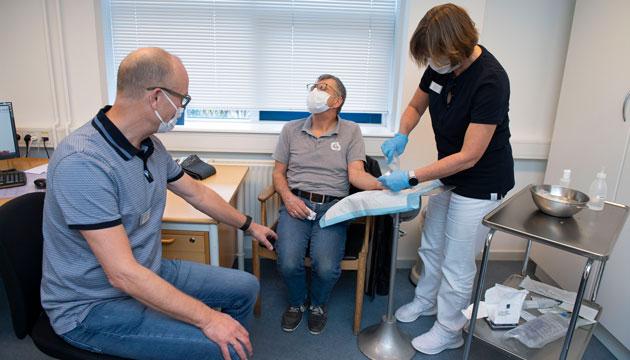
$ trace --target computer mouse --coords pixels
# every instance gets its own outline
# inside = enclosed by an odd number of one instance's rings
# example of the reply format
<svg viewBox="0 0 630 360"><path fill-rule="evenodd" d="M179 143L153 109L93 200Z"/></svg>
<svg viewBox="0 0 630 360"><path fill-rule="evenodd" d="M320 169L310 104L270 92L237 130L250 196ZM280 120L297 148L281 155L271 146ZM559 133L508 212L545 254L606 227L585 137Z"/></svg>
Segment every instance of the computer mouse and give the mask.
<svg viewBox="0 0 630 360"><path fill-rule="evenodd" d="M34 180L34 184L37 189L46 189L46 179L44 178L39 178Z"/></svg>

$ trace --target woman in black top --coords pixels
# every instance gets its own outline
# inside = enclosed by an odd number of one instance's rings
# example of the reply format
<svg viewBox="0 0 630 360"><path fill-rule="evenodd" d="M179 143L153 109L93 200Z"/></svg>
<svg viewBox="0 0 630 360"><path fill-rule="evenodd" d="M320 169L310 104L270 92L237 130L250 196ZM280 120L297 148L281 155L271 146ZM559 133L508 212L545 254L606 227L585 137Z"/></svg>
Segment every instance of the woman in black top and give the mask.
<svg viewBox="0 0 630 360"><path fill-rule="evenodd" d="M446 349L463 346L461 331L466 321L461 312L469 303L476 270L475 257L480 251L488 229L481 224L482 217L498 205L499 201L514 185L514 167L511 149L508 112L510 91L508 76L496 58L478 42L478 34L472 21L464 9L452 4L433 7L421 20L410 42L411 55L419 65L428 65L419 86L401 118L399 133L381 145L388 162L403 152L408 140L408 135L416 126L425 110L429 109L438 152L438 161L410 171L399 170L378 179L389 189L398 191L423 181L439 179L445 184L455 185L455 190L431 198L428 205L419 252L424 268L417 285L413 300L396 311L398 321L411 322L423 315L438 315L431 330L413 339L412 344L416 350L428 354L436 354Z"/></svg>

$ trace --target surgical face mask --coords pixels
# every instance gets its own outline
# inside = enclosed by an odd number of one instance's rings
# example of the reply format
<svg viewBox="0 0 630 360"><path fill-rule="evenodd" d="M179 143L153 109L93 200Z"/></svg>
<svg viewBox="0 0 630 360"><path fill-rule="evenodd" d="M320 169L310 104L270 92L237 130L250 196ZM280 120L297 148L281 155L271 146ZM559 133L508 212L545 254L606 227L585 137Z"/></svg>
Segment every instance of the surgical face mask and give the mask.
<svg viewBox="0 0 630 360"><path fill-rule="evenodd" d="M178 119L183 114L184 108L177 107L166 93L162 90L159 90L164 94L166 98L169 102L176 110L174 115L169 121L165 122L157 110L153 110L155 114L160 121L159 127L157 131L159 133L163 133L171 131L175 126Z"/></svg>
<svg viewBox="0 0 630 360"><path fill-rule="evenodd" d="M428 65L435 71L440 74L446 74L451 72L460 67L460 64L455 65L451 66L450 62L449 62L442 66L438 66L430 57L428 60Z"/></svg>
<svg viewBox="0 0 630 360"><path fill-rule="evenodd" d="M318 89L319 88L315 88L308 94L307 101L307 108L311 113L316 114L321 113L329 109L327 102L331 95L326 92Z"/></svg>

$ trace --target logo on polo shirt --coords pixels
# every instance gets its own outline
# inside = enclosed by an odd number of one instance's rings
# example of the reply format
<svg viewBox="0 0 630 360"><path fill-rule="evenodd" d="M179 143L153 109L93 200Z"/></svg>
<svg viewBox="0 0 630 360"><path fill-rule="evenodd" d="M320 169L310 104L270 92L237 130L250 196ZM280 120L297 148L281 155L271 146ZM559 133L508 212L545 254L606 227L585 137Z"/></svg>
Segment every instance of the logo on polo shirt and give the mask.
<svg viewBox="0 0 630 360"><path fill-rule="evenodd" d="M341 149L340 143L337 141L333 142L332 142L330 147L331 147L332 150L336 151L340 151Z"/></svg>

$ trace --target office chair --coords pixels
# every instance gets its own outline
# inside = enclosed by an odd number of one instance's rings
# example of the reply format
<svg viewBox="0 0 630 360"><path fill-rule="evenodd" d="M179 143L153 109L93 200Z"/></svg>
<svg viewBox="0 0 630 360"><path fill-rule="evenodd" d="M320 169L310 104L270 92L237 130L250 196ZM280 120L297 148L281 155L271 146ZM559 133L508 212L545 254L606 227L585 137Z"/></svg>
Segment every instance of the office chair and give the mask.
<svg viewBox="0 0 630 360"><path fill-rule="evenodd" d="M365 217L352 222L348 228L345 253L344 257L341 263L341 270L353 270L357 271L357 278L355 298L355 309L353 327L353 332L355 335L359 333L362 314L365 280L369 243L372 233L373 217ZM277 255L274 248L273 251L266 248L254 240L252 240L252 262L253 272L260 282L261 278L260 269L260 259L263 258L277 260ZM269 226L269 219L267 219L268 207L270 203L275 202L275 209L278 208L279 197L275 191L273 184L260 192L258 199L261 205L261 224L265 226ZM259 291L258 298L254 310L255 316L260 316L261 310L261 295ZM310 266L311 258L305 257L305 265ZM278 222L276 222L271 227L274 231Z"/></svg>
<svg viewBox="0 0 630 360"><path fill-rule="evenodd" d="M20 340L29 335L39 350L48 355L59 359L78 360L82 359L93 360L109 360L122 359L117 357L89 352L72 346L54 333L46 314L41 307L40 296L40 287L42 272L42 257L43 243L42 224L44 197L44 193L38 192L23 195L8 202L0 207L0 272L5 288L11 313L13 328L15 334Z"/></svg>

